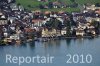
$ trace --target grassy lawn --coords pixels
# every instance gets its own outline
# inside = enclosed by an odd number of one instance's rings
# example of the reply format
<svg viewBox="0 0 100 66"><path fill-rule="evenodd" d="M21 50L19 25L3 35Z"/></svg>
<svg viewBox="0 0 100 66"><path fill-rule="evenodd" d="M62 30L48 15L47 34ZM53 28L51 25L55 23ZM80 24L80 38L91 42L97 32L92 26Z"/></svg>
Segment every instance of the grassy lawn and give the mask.
<svg viewBox="0 0 100 66"><path fill-rule="evenodd" d="M35 7L39 6L39 4L47 4L49 2L39 2L36 0L16 0L17 5L18 3L22 4L25 8L28 8L28 5L32 5L30 6ZM67 0L60 0L66 3L64 4L71 4L71 1L69 0L65 1ZM57 0L55 0L50 0L50 2L53 2Z"/></svg>
<svg viewBox="0 0 100 66"><path fill-rule="evenodd" d="M39 2L36 0L16 0L17 5L19 3L25 7L26 9L33 10L38 10L39 8L38 9L39 4L47 4L49 2ZM79 11L79 8L59 8L55 9L39 9L42 11L50 10L51 11L62 11L60 10L70 12L75 11ZM87 3L91 3L95 4L96 3L100 3L100 0L75 0L76 2L82 5L83 4ZM59 0L57 1L61 1L65 3L65 4L69 4L73 3L69 0ZM48 0L52 2L56 1L58 0ZM29 8L28 5L32 6L34 8Z"/></svg>
<svg viewBox="0 0 100 66"><path fill-rule="evenodd" d="M100 0L75 0L76 2L82 5L82 4L89 3L93 4L98 3L100 3Z"/></svg>
<svg viewBox="0 0 100 66"><path fill-rule="evenodd" d="M51 9L40 9L34 8L33 11L36 10L41 10L42 12L47 11L54 11L58 12L61 11L65 11L70 13L74 11L75 13L76 11L79 12L81 10L78 8L59 8L53 9L55 8Z"/></svg>

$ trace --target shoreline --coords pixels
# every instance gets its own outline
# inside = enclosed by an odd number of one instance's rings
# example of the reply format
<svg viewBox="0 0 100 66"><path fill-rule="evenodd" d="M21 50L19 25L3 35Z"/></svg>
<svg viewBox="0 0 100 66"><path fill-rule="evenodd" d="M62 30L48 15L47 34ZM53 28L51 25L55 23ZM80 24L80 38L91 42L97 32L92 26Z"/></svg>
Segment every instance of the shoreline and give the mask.
<svg viewBox="0 0 100 66"><path fill-rule="evenodd" d="M42 37L34 39L27 39L23 41L21 39L19 43L15 42L6 42L2 40L0 40L1 41L0 46L5 46L12 45L19 44L23 43L21 44L28 42L28 43L33 41L36 42L46 42L54 40L67 39L75 39L88 38L95 38L100 37L100 35L95 35L97 36L79 36L67 37L63 36L53 37ZM15 41L16 41L16 40L15 39ZM2 43L2 41L3 41L3 42Z"/></svg>
<svg viewBox="0 0 100 66"><path fill-rule="evenodd" d="M69 37L61 37L63 36L59 37L46 37L36 38L38 39L34 41L46 42L53 40L66 39L75 39L88 38L95 38L100 37L100 35L95 35L97 36L81 36Z"/></svg>

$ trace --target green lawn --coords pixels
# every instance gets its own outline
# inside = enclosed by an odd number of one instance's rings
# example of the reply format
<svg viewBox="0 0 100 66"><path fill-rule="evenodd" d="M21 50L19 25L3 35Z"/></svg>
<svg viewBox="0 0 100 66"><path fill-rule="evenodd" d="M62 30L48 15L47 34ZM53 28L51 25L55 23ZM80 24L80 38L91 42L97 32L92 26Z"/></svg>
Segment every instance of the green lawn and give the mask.
<svg viewBox="0 0 100 66"><path fill-rule="evenodd" d="M91 3L91 4L100 3L100 0L76 0L76 2L80 4Z"/></svg>
<svg viewBox="0 0 100 66"><path fill-rule="evenodd" d="M38 6L39 4L47 4L48 2L39 2L37 0L16 0L16 3L20 3L26 7L27 5ZM71 4L72 3L70 0L61 0L62 2L64 2L65 4ZM53 2L58 0L49 0L50 2ZM60 0L59 0L60 1Z"/></svg>
<svg viewBox="0 0 100 66"><path fill-rule="evenodd" d="M33 11L36 10L40 10L44 12L45 11L53 11L57 12L61 11L65 11L70 13L74 11L75 12L79 12L81 10L78 8L59 8L53 9L55 8L51 9L39 9L35 8L37 9L33 9Z"/></svg>
<svg viewBox="0 0 100 66"><path fill-rule="evenodd" d="M38 9L39 4L47 4L49 2L39 2L36 0L16 0L17 5L19 3L25 7L27 9L31 10L35 10L39 9L39 7ZM54 11L59 11L63 10L69 12L75 11L79 11L79 8L58 8L56 9L41 9L43 11L47 10ZM83 4L87 3L91 3L95 4L96 3L100 3L100 0L75 0L76 2L82 5ZM62 1L66 4L70 4L73 3L69 0L59 0L58 1ZM29 8L28 5L30 5L34 8ZM57 0L48 0L51 1L57 1Z"/></svg>

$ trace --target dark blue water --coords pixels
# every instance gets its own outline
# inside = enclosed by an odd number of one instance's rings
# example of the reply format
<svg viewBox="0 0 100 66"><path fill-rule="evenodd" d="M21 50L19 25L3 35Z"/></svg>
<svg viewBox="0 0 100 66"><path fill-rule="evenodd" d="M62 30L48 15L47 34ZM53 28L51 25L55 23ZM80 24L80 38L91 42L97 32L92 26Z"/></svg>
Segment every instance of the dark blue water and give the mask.
<svg viewBox="0 0 100 66"><path fill-rule="evenodd" d="M52 41L54 40L47 42L38 42L28 43L20 45L15 45L5 46L1 46L0 49L0 66L18 66L18 64L17 63L13 64L15 63L6 63L6 54L11 54L13 56L18 56L16 57L24 56L24 57L28 56L32 57L37 55L44 56L48 55L49 54L50 56L54 56L55 57L53 61L53 63L42 64L34 63L28 63L30 64L24 63L20 65L23 66L100 66L100 38L95 38L93 39L68 39L56 40ZM69 58L65 56L69 54L73 55L72 56L76 54L81 55L81 54L85 56L88 54L91 54L92 58L92 62L90 63L66 63L66 62L68 59ZM81 60L81 58L78 59Z"/></svg>

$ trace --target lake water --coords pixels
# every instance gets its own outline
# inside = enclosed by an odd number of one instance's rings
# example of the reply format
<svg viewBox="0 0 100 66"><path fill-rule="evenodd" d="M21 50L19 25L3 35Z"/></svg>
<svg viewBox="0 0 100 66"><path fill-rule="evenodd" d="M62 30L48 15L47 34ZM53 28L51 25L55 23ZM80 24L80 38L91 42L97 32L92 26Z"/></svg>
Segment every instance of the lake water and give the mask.
<svg viewBox="0 0 100 66"><path fill-rule="evenodd" d="M92 39L68 39L54 40L47 42L38 42L28 43L21 45L16 45L4 46L0 46L0 66L18 66L18 64L16 63L6 63L6 55L9 54L13 56L17 56L18 57L22 56L24 57L28 56L32 57L37 55L42 56L51 55L49 56L54 56L54 58L53 63L42 64L36 63L24 63L19 66L99 66L100 64L100 37ZM65 55L69 55L67 54L71 54L72 56L76 54L77 55L79 55L79 62L81 59L80 55L83 55L84 56L84 60L86 61L86 57L89 53L92 57L92 59L91 63L74 63L72 62L73 60L72 61L73 58L70 59L72 60L69 60L73 63L66 63L67 60L68 62L69 57ZM77 60L77 57L75 57L75 60ZM88 57L88 60L90 60L90 57Z"/></svg>

